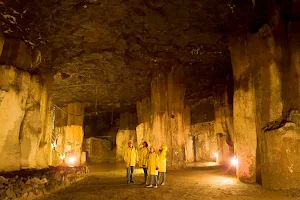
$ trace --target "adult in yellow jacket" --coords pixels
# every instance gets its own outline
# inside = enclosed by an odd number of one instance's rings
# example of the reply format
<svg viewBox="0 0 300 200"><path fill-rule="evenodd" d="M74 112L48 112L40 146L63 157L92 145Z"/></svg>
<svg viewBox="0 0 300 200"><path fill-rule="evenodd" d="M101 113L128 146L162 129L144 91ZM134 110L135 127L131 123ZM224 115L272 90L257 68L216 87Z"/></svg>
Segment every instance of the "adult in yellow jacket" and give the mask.
<svg viewBox="0 0 300 200"><path fill-rule="evenodd" d="M128 142L128 146L125 150L124 155L124 160L126 165L127 173L127 184L130 183L134 183L133 176L135 165L137 164L138 160L138 153L137 151L133 146L132 140Z"/></svg>
<svg viewBox="0 0 300 200"><path fill-rule="evenodd" d="M161 181L160 185L165 185L166 173L166 157L167 151L168 149L166 145L162 145L159 150L158 157L159 155L159 161L158 178L158 182L159 182L161 178Z"/></svg>
<svg viewBox="0 0 300 200"><path fill-rule="evenodd" d="M155 151L155 149L152 145L150 148L150 151L148 159L148 173L150 177L150 182L148 186L146 187L152 187L157 188L157 184L158 168L158 156Z"/></svg>
<svg viewBox="0 0 300 200"><path fill-rule="evenodd" d="M148 172L147 167L148 169L148 159L149 153L148 144L145 140L143 143L143 147L140 149L139 160L140 167L142 167L144 172L144 184L148 183L147 182Z"/></svg>

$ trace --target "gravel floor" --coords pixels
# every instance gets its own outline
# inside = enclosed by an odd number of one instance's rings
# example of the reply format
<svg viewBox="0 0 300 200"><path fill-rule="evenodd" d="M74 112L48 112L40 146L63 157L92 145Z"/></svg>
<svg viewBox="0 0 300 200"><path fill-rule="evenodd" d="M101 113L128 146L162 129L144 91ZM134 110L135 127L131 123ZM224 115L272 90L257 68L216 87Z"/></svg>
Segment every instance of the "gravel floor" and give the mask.
<svg viewBox="0 0 300 200"><path fill-rule="evenodd" d="M119 165L114 165L103 165L90 167L91 173L87 178L67 188L40 199L55 200L100 200L104 199L109 200L128 200L132 199L137 200L178 200L187 199L191 200L208 199L216 199L229 200L233 199L244 200L250 200L270 199L275 200L296 199L300 199L296 197L289 197L285 194L280 192L264 190L260 185L254 184L244 184L237 181L234 177L227 175L224 172L216 170L201 170L189 169L174 171L169 171L167 174L167 182L165 186L160 186L157 188L147 188L143 185L141 183L143 179L142 170L138 168L135 172L135 183L127 185L125 182L125 170Z"/></svg>

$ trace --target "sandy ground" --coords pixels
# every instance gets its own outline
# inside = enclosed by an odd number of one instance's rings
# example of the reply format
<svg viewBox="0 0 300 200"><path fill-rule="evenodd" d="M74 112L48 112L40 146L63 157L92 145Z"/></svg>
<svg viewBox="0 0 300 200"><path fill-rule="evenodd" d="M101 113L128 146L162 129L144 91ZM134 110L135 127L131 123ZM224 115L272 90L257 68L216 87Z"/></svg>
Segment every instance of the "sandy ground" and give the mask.
<svg viewBox="0 0 300 200"><path fill-rule="evenodd" d="M167 174L167 181L165 186L160 186L157 188L147 188L143 185L141 185L143 178L142 170L138 168L135 172L135 183L127 185L125 182L125 170L119 165L103 165L90 167L91 174L83 180L67 188L40 199L55 200L128 200L134 199L135 200L182 200L187 199L192 200L201 199L206 200L214 199L231 200L235 199L242 200L250 200L271 199L277 200L300 199L295 197L289 197L280 192L264 190L260 185L252 184L244 184L239 182L233 177L219 170L205 170L189 169L174 171L169 171Z"/></svg>

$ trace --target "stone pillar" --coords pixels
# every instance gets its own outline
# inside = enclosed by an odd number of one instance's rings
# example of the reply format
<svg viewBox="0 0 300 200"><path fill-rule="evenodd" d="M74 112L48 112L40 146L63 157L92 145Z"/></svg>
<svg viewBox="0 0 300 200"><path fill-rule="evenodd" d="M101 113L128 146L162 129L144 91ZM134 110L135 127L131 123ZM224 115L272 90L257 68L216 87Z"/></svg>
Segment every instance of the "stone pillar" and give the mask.
<svg viewBox="0 0 300 200"><path fill-rule="evenodd" d="M21 151L19 137L20 139L20 131L21 125L25 115L26 105L26 101L28 97L29 88L30 84L30 74L22 71L18 71L14 68L9 66L0 66L0 72L1 76L0 81L1 90L0 91L0 134L0 156L3 161L0 165L0 171L8 171L19 170L21 166L20 165Z"/></svg>
<svg viewBox="0 0 300 200"><path fill-rule="evenodd" d="M157 149L164 144L168 146L168 160L167 165L174 167L180 167L187 161L193 161L193 141L190 134L190 126L191 122L190 117L190 108L184 106L185 89L184 78L183 74L179 67L172 67L171 71L167 75L163 73L159 73L153 76L151 87L151 103L149 98L137 103L138 119L139 123L137 130L138 138L143 138L138 141L149 140L151 146L152 145Z"/></svg>
<svg viewBox="0 0 300 200"><path fill-rule="evenodd" d="M53 76L51 75L44 75L42 78L43 81L41 90L40 109L39 111L41 116L41 126L42 124L41 133L41 139L39 147L36 158L36 163L38 168L43 168L47 166L51 163L52 159L51 139L52 131L52 119L51 112L52 96L52 92Z"/></svg>
<svg viewBox="0 0 300 200"><path fill-rule="evenodd" d="M117 161L123 161L124 151L128 146L128 141L130 140L134 141L133 142L134 147L138 148L137 139L136 129L137 121L137 117L136 113L131 113L125 112L127 113L121 113L120 116L120 123L118 132L116 138L116 146L117 144L116 151Z"/></svg>
<svg viewBox="0 0 300 200"><path fill-rule="evenodd" d="M215 115L214 126L214 133L213 137L217 140L217 149L216 153L218 153L218 160L217 158L218 163L223 163L228 164L232 156L232 152L230 152L233 147L232 145L233 135L233 117L232 113L233 111L232 98L233 90L231 82L228 76L225 86L219 86L214 88L214 111Z"/></svg>
<svg viewBox="0 0 300 200"><path fill-rule="evenodd" d="M0 66L0 72L1 76L0 81L0 132L0 156L5 162L0 163L0 171L7 171L18 170L21 168L45 168L49 166L50 144L50 140L51 126L49 126L49 114L52 90L51 89L52 82L43 79L39 76L20 70L10 66Z"/></svg>
<svg viewBox="0 0 300 200"><path fill-rule="evenodd" d="M235 33L230 34L229 41L233 71L234 81L234 107L233 111L234 121L234 142L235 152L239 160L239 164L237 168L238 176L242 181L251 183L256 181L260 182L260 173L265 171L265 160L268 156L265 148L262 147L263 131L278 126L277 122L281 121L283 109L282 90L282 77L283 66L287 66L284 59L286 53L285 46L285 36L283 23L280 19L280 14L275 10L274 15L278 17L271 19L273 27L265 24L255 33L250 34L246 28L237 28Z"/></svg>
<svg viewBox="0 0 300 200"><path fill-rule="evenodd" d="M145 141L150 142L151 129L150 125L151 121L151 99L149 98L145 98L141 101L136 103L137 114L138 120L138 126L136 127L137 141L137 145L139 145L139 146Z"/></svg>
<svg viewBox="0 0 300 200"><path fill-rule="evenodd" d="M256 113L256 103L253 72L253 68L251 67L247 51L247 33L242 30L236 30L236 32L231 34L229 38L229 42L233 72L234 82L234 95L233 100L234 104L233 109L234 133L234 149L239 162L237 168L237 176L241 181L251 183L256 182L256 150L257 146Z"/></svg>
<svg viewBox="0 0 300 200"><path fill-rule="evenodd" d="M300 107L299 90L300 81L299 80L299 63L300 50L299 46L300 41L299 32L299 22L291 22L288 27L288 46L284 43L286 38L286 34L281 21L276 27L272 27L271 38L274 41L271 49L275 50L270 52L272 53L274 60L272 68L270 66L270 70L273 79L277 77L275 72L280 71L279 76L283 81L281 82L277 81L270 85L270 96L269 98L272 103L264 105L265 111L270 119L268 123L264 127L264 131L261 138L262 154L262 183L265 188L272 189L299 189L300 173L299 159L300 139L299 134L300 136L299 126L300 128L299 111ZM286 61L286 51L290 54L290 62ZM283 116L279 115L281 110L283 110ZM289 47L289 51L285 48ZM281 88L281 92L277 90ZM265 121L263 117L261 121ZM278 53L280 49L281 54Z"/></svg>
<svg viewBox="0 0 300 200"><path fill-rule="evenodd" d="M58 164L58 154L63 154L66 158L65 160L68 165L68 157L75 157L76 159L74 165L79 165L81 159L82 145L84 134L83 126L84 112L84 104L77 102L71 103L64 107L60 109L56 107L55 118L55 130L52 136L52 143L57 142L55 149L56 159L54 156L54 165Z"/></svg>
<svg viewBox="0 0 300 200"><path fill-rule="evenodd" d="M286 69L284 76L284 87L286 91L284 96L285 100L285 110L287 111L291 108L293 108L300 109L300 84L299 86L300 80L300 47L299 49L300 41L300 36L299 38L300 31L300 27L299 29L300 22L291 22L288 27L288 32L290 59L290 68Z"/></svg>
<svg viewBox="0 0 300 200"><path fill-rule="evenodd" d="M193 136L191 133L191 108L188 106L186 106L184 110L184 124L185 146L186 158L186 162L193 162L195 161L195 157L194 152L195 152L194 145Z"/></svg>

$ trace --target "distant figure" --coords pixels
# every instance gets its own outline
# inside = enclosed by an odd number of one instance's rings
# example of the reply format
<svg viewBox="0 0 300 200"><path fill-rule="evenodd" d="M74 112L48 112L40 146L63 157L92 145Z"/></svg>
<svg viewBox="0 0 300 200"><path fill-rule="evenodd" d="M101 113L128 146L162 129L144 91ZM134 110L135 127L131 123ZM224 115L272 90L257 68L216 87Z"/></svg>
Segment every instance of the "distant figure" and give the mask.
<svg viewBox="0 0 300 200"><path fill-rule="evenodd" d="M125 163L127 170L127 184L132 183L134 183L133 177L134 169L138 161L138 155L137 151L133 146L133 144L131 140L129 140L128 143L128 148L125 149L124 158Z"/></svg>
<svg viewBox="0 0 300 200"><path fill-rule="evenodd" d="M143 143L143 147L141 148L139 158L140 158L140 162L139 163L141 168L142 166L144 173L144 183L142 184L147 184L148 171L147 167L148 169L148 159L149 153L148 144L145 140Z"/></svg>
<svg viewBox="0 0 300 200"><path fill-rule="evenodd" d="M159 162L158 179L158 183L160 180L161 179L160 185L165 185L166 173L166 154L168 149L166 145L162 145L159 150L158 157L159 155Z"/></svg>
<svg viewBox="0 0 300 200"><path fill-rule="evenodd" d="M148 161L148 173L150 177L149 185L146 187L151 187L157 188L157 184L158 168L158 156L155 151L155 148L152 146L151 145Z"/></svg>

